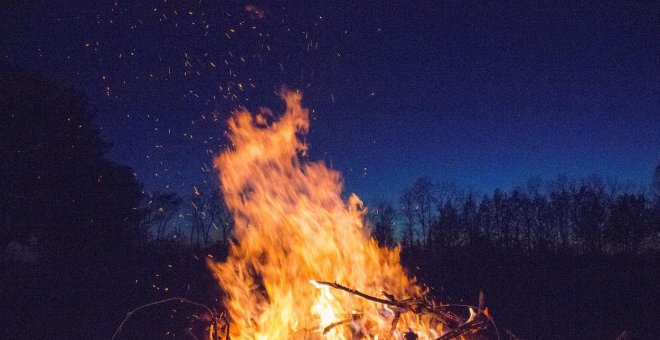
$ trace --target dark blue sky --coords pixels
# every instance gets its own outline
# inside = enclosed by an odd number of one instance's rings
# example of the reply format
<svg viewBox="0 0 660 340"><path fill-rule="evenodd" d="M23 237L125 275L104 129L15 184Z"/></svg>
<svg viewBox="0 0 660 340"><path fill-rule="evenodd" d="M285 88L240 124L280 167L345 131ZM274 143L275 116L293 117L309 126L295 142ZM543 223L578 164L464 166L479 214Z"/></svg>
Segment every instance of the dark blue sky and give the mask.
<svg viewBox="0 0 660 340"><path fill-rule="evenodd" d="M312 159L323 159L344 174L349 189L369 201L378 196L394 198L417 177L426 175L437 181L454 181L464 187L489 191L497 187L508 189L534 175L547 179L563 174L579 178L594 173L646 186L660 157L660 7L652 2L556 2L504 5L462 1L384 2L356 5L353 1L306 4L245 3L129 1L52 4L11 1L0 6L0 56L5 63L41 72L84 91L98 111L98 124L105 138L113 143L111 157L134 168L139 178L151 190L175 190L185 194L212 176L212 156L224 146L223 132L229 112L237 106L282 108L275 94L282 86L303 90L305 104L314 110L309 141Z"/></svg>

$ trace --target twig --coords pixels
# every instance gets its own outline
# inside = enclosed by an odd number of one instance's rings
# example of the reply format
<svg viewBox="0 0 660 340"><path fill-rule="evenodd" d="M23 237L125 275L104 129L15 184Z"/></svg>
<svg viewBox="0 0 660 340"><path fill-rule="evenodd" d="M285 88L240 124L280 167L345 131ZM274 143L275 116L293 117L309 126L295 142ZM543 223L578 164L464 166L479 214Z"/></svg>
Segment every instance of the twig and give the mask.
<svg viewBox="0 0 660 340"><path fill-rule="evenodd" d="M230 340L230 322L226 313L224 313L223 312L222 317L225 322L226 328L225 336L225 340Z"/></svg>
<svg viewBox="0 0 660 340"><path fill-rule="evenodd" d="M217 319L214 315L213 317L213 326L212 324L213 330L213 340L219 340L218 334L218 330Z"/></svg>
<svg viewBox="0 0 660 340"><path fill-rule="evenodd" d="M479 314L480 315L484 315L494 328L495 332L496 335L498 340L501 340L498 328L495 322L491 316L486 313L484 309L470 305L464 304L448 304L444 306L450 307L454 307L469 308L476 309ZM507 330L507 332L512 334L512 333ZM481 291L479 295L483 294ZM482 299L481 295L479 299ZM483 303L483 301L480 302Z"/></svg>
<svg viewBox="0 0 660 340"><path fill-rule="evenodd" d="M435 340L449 340L460 336L474 333L480 330L484 327L485 321L482 319L476 319L472 321L461 325L453 329L439 337Z"/></svg>
<svg viewBox="0 0 660 340"><path fill-rule="evenodd" d="M334 328L360 319L361 317L362 319L363 314L359 313L352 313L348 318L338 321L332 323L324 328L323 333L324 335Z"/></svg>
<svg viewBox="0 0 660 340"><path fill-rule="evenodd" d="M357 290L343 286L337 283L330 282L324 281L313 281L321 285L329 286L336 289L342 290L351 294L356 295L364 299L375 302L384 304L389 306L402 307L406 307L408 304L403 302L394 300L392 301L379 298L368 295L361 292Z"/></svg>
<svg viewBox="0 0 660 340"><path fill-rule="evenodd" d="M393 318L391 327L390 332L391 333L393 333L396 329L396 328L401 316L401 312L400 311L396 311Z"/></svg>
<svg viewBox="0 0 660 340"><path fill-rule="evenodd" d="M475 307L470 305L448 304L437 305L425 296L421 298L412 298L404 300L396 300L393 295L383 292L387 300L371 296L354 289L335 283L323 281L315 281L316 283L338 289L374 302L396 307L395 314L392 324L391 333L395 330L401 314L407 310L417 314L428 314L436 320L450 327L451 330L435 340L448 340L463 335L476 333L485 327L486 322L490 322L493 326L499 340L500 336L494 321L484 310L484 294L480 291L479 298L479 307ZM462 319L449 310L450 307L462 307L475 309L478 313L477 318L467 323L463 323ZM350 319L338 321L328 326L324 329L324 334L331 329L337 326L350 322Z"/></svg>
<svg viewBox="0 0 660 340"><path fill-rule="evenodd" d="M452 327L458 325L463 321L458 317L445 308L447 306L436 306L432 301L428 301L426 297L418 298L412 298L404 300L395 300L393 295L384 293L388 300L383 299L371 296L354 289L352 289L336 283L321 281L315 281L316 283L345 291L371 301L399 308L394 312L400 314L408 310L417 314L428 314L438 321ZM395 319L393 323L393 327L396 327L396 323L399 321L395 314Z"/></svg>
<svg viewBox="0 0 660 340"><path fill-rule="evenodd" d="M211 317L214 317L215 314L213 312L209 307L203 304L196 302L180 297L174 297L154 302L143 305L132 310L126 314L126 316L116 330L111 339L114 340L119 333L122 329L124 325L133 314L143 309L172 301L178 301L182 303L187 303L199 307L203 308L210 313Z"/></svg>
<svg viewBox="0 0 660 340"><path fill-rule="evenodd" d="M324 335L328 333L329 331L338 326L350 323L353 320L351 319L345 319L335 322L334 322L324 328L323 333Z"/></svg>

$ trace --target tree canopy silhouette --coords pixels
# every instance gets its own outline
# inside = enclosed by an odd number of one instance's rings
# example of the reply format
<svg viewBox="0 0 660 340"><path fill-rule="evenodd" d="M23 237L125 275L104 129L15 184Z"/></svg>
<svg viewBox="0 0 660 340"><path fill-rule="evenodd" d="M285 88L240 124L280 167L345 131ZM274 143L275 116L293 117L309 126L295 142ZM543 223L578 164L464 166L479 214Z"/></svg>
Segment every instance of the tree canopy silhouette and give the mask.
<svg viewBox="0 0 660 340"><path fill-rule="evenodd" d="M138 206L143 193L130 168L115 163L107 158L108 147L93 124L94 113L84 95L38 75L11 68L5 68L0 71L0 197L0 249L5 250L10 263L8 272L19 271L21 275L8 275L3 281L6 291L2 293L12 297L9 309L17 312L10 317L26 320L42 320L37 328L33 323L27 330L14 326L14 331L27 337L56 338L64 334L86 336L71 330L76 329L91 331L90 327L78 327L67 319L73 314L98 315L104 311L102 296L129 283L132 267L136 264L135 249L144 236L139 227L140 212ZM28 252L14 251L28 248Z"/></svg>

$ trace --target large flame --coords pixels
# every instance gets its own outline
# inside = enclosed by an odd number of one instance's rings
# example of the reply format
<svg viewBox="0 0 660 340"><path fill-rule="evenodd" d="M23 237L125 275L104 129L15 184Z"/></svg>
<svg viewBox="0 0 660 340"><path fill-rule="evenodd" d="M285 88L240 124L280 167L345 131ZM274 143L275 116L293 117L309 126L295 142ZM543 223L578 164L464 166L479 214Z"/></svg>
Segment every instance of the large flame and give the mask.
<svg viewBox="0 0 660 340"><path fill-rule="evenodd" d="M215 165L219 170L225 200L235 219L234 240L226 263L208 263L227 295L224 302L231 321L231 337L235 339L313 339L318 338L349 339L357 333L366 338L402 338L409 331L416 332L422 339L437 337L442 330L429 326L430 321L412 314L403 313L395 331L391 330L394 313L384 305L363 299L345 292L316 284L313 280L329 281L353 288L369 295L383 297L384 291L398 299L421 296L421 288L405 275L400 262L399 249L381 248L370 236L364 220L365 210L359 198L352 194L346 203L341 197L342 183L340 173L326 167L323 162L306 162L301 159L307 148L300 138L309 128L308 110L301 107L301 94L294 92L283 93L287 110L280 119L270 124L264 114L253 115L245 110L236 112L229 121L230 148L215 159ZM352 320L325 332L323 328L343 320Z"/></svg>

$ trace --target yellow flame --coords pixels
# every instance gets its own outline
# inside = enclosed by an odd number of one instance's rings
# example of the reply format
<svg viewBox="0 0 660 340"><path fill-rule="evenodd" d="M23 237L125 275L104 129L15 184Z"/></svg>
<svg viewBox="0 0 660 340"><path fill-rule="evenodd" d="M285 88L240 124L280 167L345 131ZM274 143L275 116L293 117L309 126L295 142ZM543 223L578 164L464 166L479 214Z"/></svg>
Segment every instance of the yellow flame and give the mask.
<svg viewBox="0 0 660 340"><path fill-rule="evenodd" d="M254 115L245 110L236 112L229 120L229 138L232 146L216 158L214 164L218 169L225 200L235 219L235 240L225 263L209 262L209 266L227 295L224 304L231 320L231 338L236 339L314 339L318 338L349 339L353 332L360 332L363 337L374 339L400 338L411 329L423 339L438 336L438 330L430 325L430 320L413 315L403 314L396 330L391 332L394 314L391 308L312 282L316 280L335 282L381 298L383 290L399 299L421 296L421 288L405 275L400 262L399 249L382 248L370 237L364 221L366 211L357 195L351 195L346 203L341 197L342 183L340 173L326 167L323 162L306 162L301 159L307 148L300 138L309 128L308 110L301 106L302 94L285 92L286 111L280 119L269 124L264 114ZM345 325L337 326L323 334L324 328L340 320L348 320Z"/></svg>

